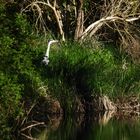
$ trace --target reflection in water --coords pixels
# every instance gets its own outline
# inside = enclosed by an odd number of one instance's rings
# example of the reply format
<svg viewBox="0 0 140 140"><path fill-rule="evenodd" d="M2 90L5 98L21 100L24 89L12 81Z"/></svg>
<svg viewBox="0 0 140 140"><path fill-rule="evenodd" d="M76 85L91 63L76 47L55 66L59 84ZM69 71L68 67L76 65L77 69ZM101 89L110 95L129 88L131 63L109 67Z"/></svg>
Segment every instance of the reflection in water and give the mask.
<svg viewBox="0 0 140 140"><path fill-rule="evenodd" d="M125 118L121 119L112 112L104 112L106 113L102 113L98 114L98 113L90 115L90 118L88 114L88 116L80 115L75 117L69 116L65 117L63 120L59 118L60 119L55 120L55 119L43 130L39 132L35 132L37 133L33 136L37 138L37 140L139 140L140 138L140 122L139 118L135 119Z"/></svg>
<svg viewBox="0 0 140 140"><path fill-rule="evenodd" d="M99 124L102 125L106 125L109 121L114 115L114 111L107 111L105 112L104 112L103 116L100 116L99 119Z"/></svg>

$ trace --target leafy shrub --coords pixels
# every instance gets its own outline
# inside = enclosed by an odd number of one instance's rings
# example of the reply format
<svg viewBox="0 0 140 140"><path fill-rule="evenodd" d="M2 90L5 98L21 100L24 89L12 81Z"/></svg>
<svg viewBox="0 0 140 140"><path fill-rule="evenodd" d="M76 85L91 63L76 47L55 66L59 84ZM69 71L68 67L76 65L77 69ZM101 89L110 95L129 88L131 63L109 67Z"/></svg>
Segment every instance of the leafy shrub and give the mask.
<svg viewBox="0 0 140 140"><path fill-rule="evenodd" d="M53 50L50 54L50 60L51 60L49 65L46 69L48 74L48 77L50 77L54 80L54 84L57 78L59 82L56 85L61 87L62 85L64 91L64 87L69 88L67 87L72 88L72 91L81 95L102 94L106 94L110 96L117 96L125 94L135 93L138 94L139 92L138 84L140 79L138 78L139 76L138 72L139 66L139 65L134 64L130 59L126 57L126 54L119 54L119 52L117 57L116 58L116 53L113 52L116 50L112 50L105 47L101 46L95 49L93 48L95 47L89 47L81 46L80 44L76 43L66 43L58 50L60 51ZM58 88L56 93L59 91ZM55 86L54 85L52 81L53 86L51 87Z"/></svg>
<svg viewBox="0 0 140 140"><path fill-rule="evenodd" d="M31 30L31 26L28 23L25 15L18 14L17 8L15 8L17 5L13 3L15 5L6 5L4 2L0 4L0 20L1 24L0 31L1 36L0 37L0 52L1 50L0 57L1 62L0 67L0 110L1 112L0 117L1 121L0 124L1 133L5 137L7 137L8 133L14 125L15 120L24 113L23 106L23 99L33 98L31 99L34 100L39 96L40 91L38 90L40 86L44 85L43 84L37 70L38 69L37 65L41 65L38 62L38 58L42 51L41 49L36 49L37 45L32 46L32 45L34 41L36 45L37 35L36 37ZM9 8L13 11L14 9L14 12L10 14Z"/></svg>

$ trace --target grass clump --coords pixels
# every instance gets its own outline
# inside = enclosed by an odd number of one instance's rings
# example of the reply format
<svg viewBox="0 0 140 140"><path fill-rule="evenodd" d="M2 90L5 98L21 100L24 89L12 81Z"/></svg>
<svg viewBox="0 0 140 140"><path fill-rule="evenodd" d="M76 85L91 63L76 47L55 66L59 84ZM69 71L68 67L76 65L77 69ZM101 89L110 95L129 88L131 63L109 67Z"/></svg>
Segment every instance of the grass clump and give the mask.
<svg viewBox="0 0 140 140"><path fill-rule="evenodd" d="M116 55L115 49L111 49L107 46L100 45L100 47L96 48L96 44L92 45L92 48L90 45L85 47L85 46L80 44L76 42L69 42L62 45L60 49L56 51L55 49L50 52L50 61L49 65L45 68L46 74L42 76L47 79L48 86L50 87L51 92L55 97L59 98L64 107L68 108L72 108L73 103L75 100L75 96L84 97L95 95L108 95L109 97L113 97L134 94L138 95L140 93L139 84L140 81L139 76L139 64L133 63L129 57L125 54L118 53L118 55ZM111 46L112 48L115 46Z"/></svg>

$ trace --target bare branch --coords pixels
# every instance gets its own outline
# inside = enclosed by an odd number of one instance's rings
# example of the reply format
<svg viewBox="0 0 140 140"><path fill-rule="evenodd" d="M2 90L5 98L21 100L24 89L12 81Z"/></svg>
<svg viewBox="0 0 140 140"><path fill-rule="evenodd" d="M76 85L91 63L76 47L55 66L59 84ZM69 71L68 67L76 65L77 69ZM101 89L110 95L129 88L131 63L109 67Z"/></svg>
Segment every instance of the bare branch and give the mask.
<svg viewBox="0 0 140 140"><path fill-rule="evenodd" d="M41 19L42 22L44 22L43 18L42 17L42 10L39 5L40 4L44 5L50 8L54 13L56 19L60 34L62 36L62 40L65 41L65 38L63 29L63 25L62 21L61 12L57 9L56 8L56 0L54 0L54 4L52 5L49 1L49 0L46 1L48 2L41 1L35 0L37 1L34 1L30 4L24 9L21 11L23 12L30 8L30 6L33 11L33 7L36 7L38 12L38 17L36 23L37 24L39 19Z"/></svg>
<svg viewBox="0 0 140 140"><path fill-rule="evenodd" d="M112 16L104 18L103 18L93 23L87 27L81 36L81 40L82 40L89 35L90 37L94 35L100 28L108 22L113 22L117 20L121 21L122 22L132 22L137 20L140 19L140 16L126 19L116 16Z"/></svg>
<svg viewBox="0 0 140 140"><path fill-rule="evenodd" d="M26 130L30 128L32 128L39 125L44 125L46 123L42 122L37 122L37 123L29 125L30 126L25 127L19 131L21 131L21 132Z"/></svg>
<svg viewBox="0 0 140 140"><path fill-rule="evenodd" d="M124 21L131 22L132 22L140 19L140 16L137 17L129 18Z"/></svg>
<svg viewBox="0 0 140 140"><path fill-rule="evenodd" d="M26 138L26 139L31 140L36 140L34 138L27 135L23 133L20 134Z"/></svg>
<svg viewBox="0 0 140 140"><path fill-rule="evenodd" d="M37 2L33 2L37 4L42 4L47 6L51 8L53 11L55 15L58 26L60 33L62 37L62 40L65 41L64 33L63 29L63 25L61 15L59 10L57 9L56 11L56 1L54 1L54 6L51 5L49 1L47 1L47 3L40 1L35 1Z"/></svg>

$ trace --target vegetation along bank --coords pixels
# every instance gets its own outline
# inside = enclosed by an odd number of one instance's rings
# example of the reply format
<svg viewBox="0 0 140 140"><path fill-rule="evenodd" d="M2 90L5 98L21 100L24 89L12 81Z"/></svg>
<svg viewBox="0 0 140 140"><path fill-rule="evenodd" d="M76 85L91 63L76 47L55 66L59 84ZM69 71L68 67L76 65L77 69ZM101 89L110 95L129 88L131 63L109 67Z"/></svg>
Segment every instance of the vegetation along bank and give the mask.
<svg viewBox="0 0 140 140"><path fill-rule="evenodd" d="M135 112L139 112L140 74L140 17L139 13L140 7L139 1L127 0L119 0L111 5L109 0L87 1L82 0L74 1L59 1L37 0L33 1L15 0L1 0L0 3L0 85L0 136L8 139L12 133L18 132L24 124L28 122L32 118L39 121L46 114L63 114L63 115L75 113L89 113L94 111L113 110L116 112L119 110L127 110ZM52 44L50 49L48 65L44 65L43 61L48 43L51 39L58 40L56 43Z"/></svg>

